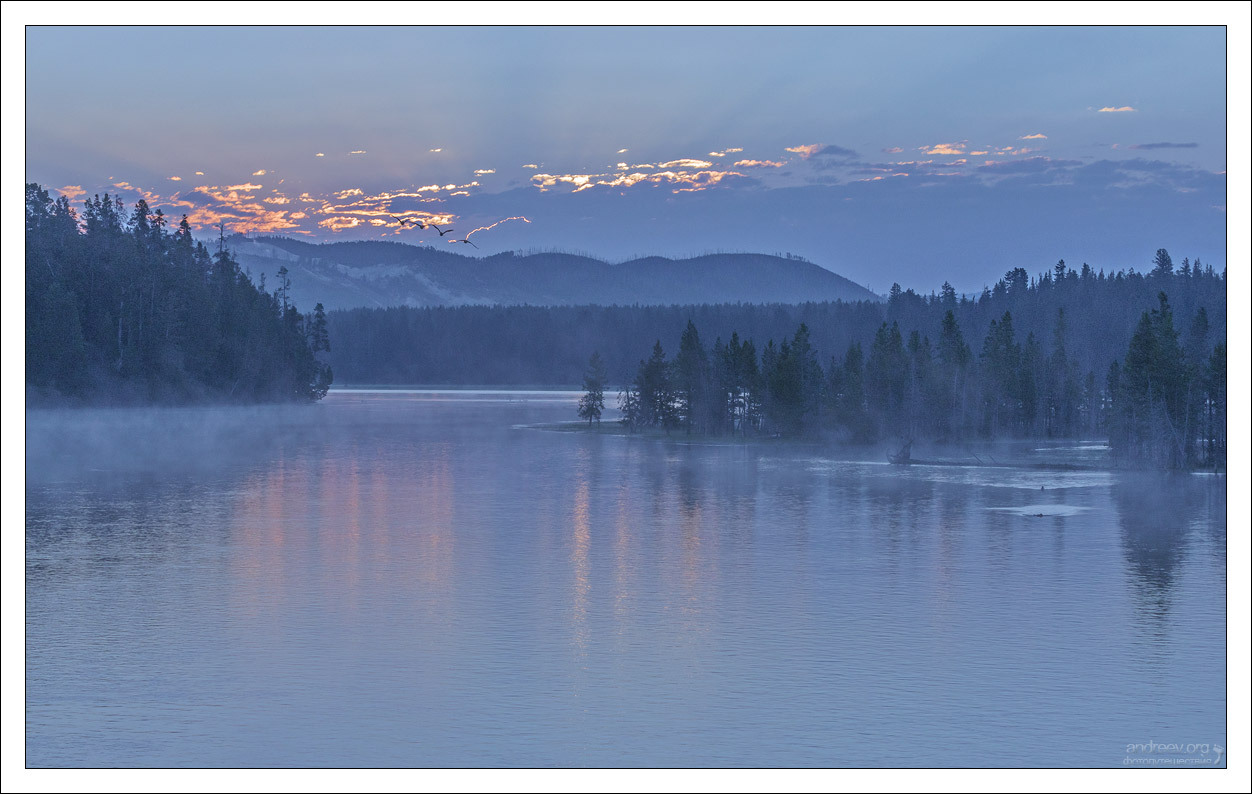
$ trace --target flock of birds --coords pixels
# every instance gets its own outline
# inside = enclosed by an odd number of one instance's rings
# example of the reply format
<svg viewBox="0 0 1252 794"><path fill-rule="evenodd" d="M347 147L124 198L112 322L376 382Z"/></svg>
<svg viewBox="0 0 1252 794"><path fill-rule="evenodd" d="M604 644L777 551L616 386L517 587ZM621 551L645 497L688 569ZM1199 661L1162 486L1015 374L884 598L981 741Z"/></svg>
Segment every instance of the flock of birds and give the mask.
<svg viewBox="0 0 1252 794"><path fill-rule="evenodd" d="M421 230L431 228L438 232L441 237L455 230L450 227L446 229L441 229L435 224L412 218L390 215L394 220L398 221L402 228L410 224ZM472 231L462 239L449 239L448 242L453 243L465 243L477 248L479 247L468 238L474 233Z"/></svg>
<svg viewBox="0 0 1252 794"><path fill-rule="evenodd" d="M437 232L441 238L455 230L450 227L443 229L426 219L413 218L408 216L402 217L388 214L403 228L410 225L422 230L430 227ZM529 219L523 216L512 216L495 222L487 226L479 227L466 234L463 239L449 239L448 243L462 243L471 245L477 249L479 247L469 239L473 234L492 229L508 221L520 220L531 224Z"/></svg>

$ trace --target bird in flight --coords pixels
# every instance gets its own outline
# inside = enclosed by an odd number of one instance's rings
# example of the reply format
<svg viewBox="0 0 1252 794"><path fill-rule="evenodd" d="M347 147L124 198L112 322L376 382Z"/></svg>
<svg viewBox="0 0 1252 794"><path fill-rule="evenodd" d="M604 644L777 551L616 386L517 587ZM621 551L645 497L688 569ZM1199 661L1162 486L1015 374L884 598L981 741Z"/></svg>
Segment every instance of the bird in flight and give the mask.
<svg viewBox="0 0 1252 794"><path fill-rule="evenodd" d="M428 225L437 231L441 237L450 232L454 231L454 229L450 228L442 230L436 225L432 223Z"/></svg>
<svg viewBox="0 0 1252 794"><path fill-rule="evenodd" d="M452 239L447 242L454 243L465 243L471 245L477 249L479 247L468 239L468 235L465 239Z"/></svg>
<svg viewBox="0 0 1252 794"><path fill-rule="evenodd" d="M403 226L407 224L412 224L420 229L425 229L427 225L418 220L407 218L401 218L393 215L389 215Z"/></svg>

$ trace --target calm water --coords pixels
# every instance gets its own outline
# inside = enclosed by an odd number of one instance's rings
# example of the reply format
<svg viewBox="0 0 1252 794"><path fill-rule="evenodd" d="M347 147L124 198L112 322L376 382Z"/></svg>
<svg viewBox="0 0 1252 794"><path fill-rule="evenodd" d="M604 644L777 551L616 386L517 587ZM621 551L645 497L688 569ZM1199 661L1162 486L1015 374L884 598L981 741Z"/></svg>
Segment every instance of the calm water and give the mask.
<svg viewBox="0 0 1252 794"><path fill-rule="evenodd" d="M573 419L574 394L332 393L320 406L294 408L28 413L26 511L26 761L29 766L1125 766L1131 744L1226 745L1226 480L1215 477L891 466L817 446L702 444L541 430L526 425Z"/></svg>

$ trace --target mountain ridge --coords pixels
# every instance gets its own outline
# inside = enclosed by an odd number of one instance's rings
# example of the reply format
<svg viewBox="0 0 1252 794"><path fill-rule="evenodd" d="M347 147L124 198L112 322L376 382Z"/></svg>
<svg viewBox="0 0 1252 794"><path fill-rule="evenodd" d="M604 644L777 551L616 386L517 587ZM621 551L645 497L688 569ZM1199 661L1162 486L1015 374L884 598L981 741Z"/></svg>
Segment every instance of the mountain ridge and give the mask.
<svg viewBox="0 0 1252 794"><path fill-rule="evenodd" d="M796 303L816 300L877 301L882 297L840 275L803 258L753 253L714 253L678 259L652 255L614 264L587 255L562 252L504 252L483 257L469 256L428 246L389 241L355 241L312 243L290 237L236 237L228 241L236 260L254 277L274 286L280 267L286 267L291 284L289 295L301 307L321 303L327 310L365 307L499 305L655 305L715 303Z"/></svg>

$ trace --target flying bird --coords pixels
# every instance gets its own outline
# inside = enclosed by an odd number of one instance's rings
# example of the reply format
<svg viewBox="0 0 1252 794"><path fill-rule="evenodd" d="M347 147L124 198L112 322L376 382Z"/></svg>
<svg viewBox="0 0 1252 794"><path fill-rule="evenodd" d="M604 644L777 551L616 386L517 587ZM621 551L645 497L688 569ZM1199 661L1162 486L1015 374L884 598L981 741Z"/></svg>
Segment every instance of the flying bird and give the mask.
<svg viewBox="0 0 1252 794"><path fill-rule="evenodd" d="M406 224L412 224L421 229L425 229L427 225L418 220L407 218L400 218L393 215L389 216L399 222L402 227Z"/></svg>
<svg viewBox="0 0 1252 794"><path fill-rule="evenodd" d="M441 237L450 232L454 231L454 229L450 228L442 230L436 225L432 223L428 225L437 231Z"/></svg>
<svg viewBox="0 0 1252 794"><path fill-rule="evenodd" d="M452 239L447 242L454 243L466 243L471 245L477 249L479 247L468 239L468 235L466 239Z"/></svg>

